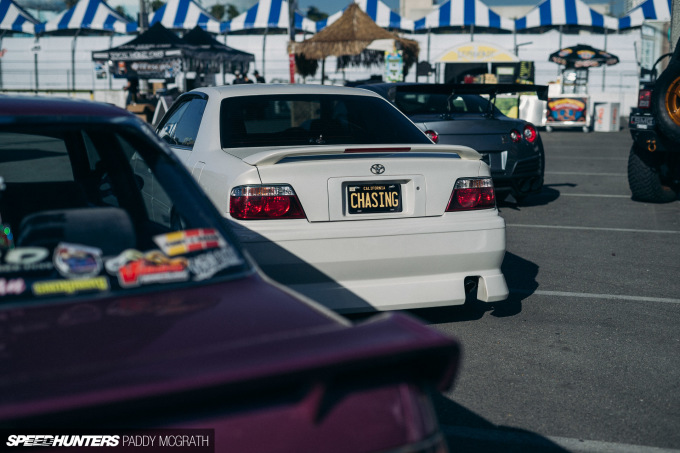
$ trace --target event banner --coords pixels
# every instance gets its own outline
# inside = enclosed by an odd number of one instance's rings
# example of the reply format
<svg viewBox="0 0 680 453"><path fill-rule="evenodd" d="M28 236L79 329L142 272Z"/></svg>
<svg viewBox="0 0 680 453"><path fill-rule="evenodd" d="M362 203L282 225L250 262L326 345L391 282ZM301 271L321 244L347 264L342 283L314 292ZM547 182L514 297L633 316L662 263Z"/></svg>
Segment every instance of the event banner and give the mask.
<svg viewBox="0 0 680 453"><path fill-rule="evenodd" d="M548 99L547 105L546 118L547 123L554 122L569 122L586 123L587 118L588 98L586 97L557 97Z"/></svg>

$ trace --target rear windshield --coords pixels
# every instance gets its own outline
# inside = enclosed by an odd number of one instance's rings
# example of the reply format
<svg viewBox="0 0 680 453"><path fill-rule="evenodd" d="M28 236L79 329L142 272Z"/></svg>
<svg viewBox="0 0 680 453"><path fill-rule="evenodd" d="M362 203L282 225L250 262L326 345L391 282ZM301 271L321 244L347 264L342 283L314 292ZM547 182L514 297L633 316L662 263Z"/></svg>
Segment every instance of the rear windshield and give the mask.
<svg viewBox="0 0 680 453"><path fill-rule="evenodd" d="M292 146L362 144L432 144L418 128L391 105L382 99L365 96L337 95L262 95L258 96L231 97L223 100L221 106L221 143L223 148L271 146Z"/></svg>
<svg viewBox="0 0 680 453"><path fill-rule="evenodd" d="M195 200L197 190L179 164L147 140L134 128L103 126L80 127L68 125L49 126L38 124L31 126L0 127L0 303L13 299L40 299L116 293L172 285L195 285L208 280L243 271L246 265L228 230L220 225L221 217L212 215Z"/></svg>
<svg viewBox="0 0 680 453"><path fill-rule="evenodd" d="M465 95L441 93L433 93L411 92L399 90L396 94L395 103L400 110L409 116L417 115L457 113L458 114L470 113L479 114L488 112L489 108L489 101L478 95ZM494 113L497 111L494 106Z"/></svg>

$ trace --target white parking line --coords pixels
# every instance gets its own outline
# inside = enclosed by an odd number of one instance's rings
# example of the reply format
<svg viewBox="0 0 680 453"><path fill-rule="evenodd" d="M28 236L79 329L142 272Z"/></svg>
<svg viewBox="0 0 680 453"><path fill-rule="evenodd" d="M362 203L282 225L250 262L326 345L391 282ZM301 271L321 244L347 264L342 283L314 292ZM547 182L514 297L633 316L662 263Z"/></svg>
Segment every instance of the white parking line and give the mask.
<svg viewBox="0 0 680 453"><path fill-rule="evenodd" d="M549 171L545 171L544 174L559 175L566 175L589 176L610 176L623 177L627 177L627 173L600 173L578 172L571 172Z"/></svg>
<svg viewBox="0 0 680 453"><path fill-rule="evenodd" d="M624 198L629 199L632 197L629 195L617 195L595 194L576 194L560 192L560 196L584 197L610 198Z"/></svg>
<svg viewBox="0 0 680 453"><path fill-rule="evenodd" d="M589 453L607 453L611 452L622 453L680 453L680 450L618 443L549 436L542 436L532 433L516 432L492 429L484 429L444 425L440 427L445 435L459 438L485 441L508 445L523 446L528 449L537 447L545 449L551 447L560 447L570 452Z"/></svg>
<svg viewBox="0 0 680 453"><path fill-rule="evenodd" d="M579 230L597 231L618 232L648 233L661 234L680 234L680 231L674 230L659 230L637 229L611 228L597 227L568 226L548 225L515 224L506 224L506 227L542 228L547 229L556 229Z"/></svg>
<svg viewBox="0 0 680 453"><path fill-rule="evenodd" d="M610 294L582 293L557 291L531 290L510 288L510 293L528 294L532 294L544 296L567 297L600 299L636 301L680 304L680 299L672 298L663 298L655 297L637 296Z"/></svg>

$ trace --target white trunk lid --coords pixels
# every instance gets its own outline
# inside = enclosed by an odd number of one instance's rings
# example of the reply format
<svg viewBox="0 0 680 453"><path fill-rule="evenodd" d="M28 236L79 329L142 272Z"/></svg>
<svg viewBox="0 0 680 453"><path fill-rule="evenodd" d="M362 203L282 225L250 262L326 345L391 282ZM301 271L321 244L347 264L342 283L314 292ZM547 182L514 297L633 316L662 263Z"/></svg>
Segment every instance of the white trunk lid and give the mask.
<svg viewBox="0 0 680 453"><path fill-rule="evenodd" d="M457 146L427 145L408 146L396 146L332 147L274 149L260 150L243 157L244 162L257 166L263 184L290 184L298 196L309 221L350 221L387 218L401 218L443 215L450 197L456 179L463 177L488 176L488 167L479 160L480 155L470 148Z"/></svg>

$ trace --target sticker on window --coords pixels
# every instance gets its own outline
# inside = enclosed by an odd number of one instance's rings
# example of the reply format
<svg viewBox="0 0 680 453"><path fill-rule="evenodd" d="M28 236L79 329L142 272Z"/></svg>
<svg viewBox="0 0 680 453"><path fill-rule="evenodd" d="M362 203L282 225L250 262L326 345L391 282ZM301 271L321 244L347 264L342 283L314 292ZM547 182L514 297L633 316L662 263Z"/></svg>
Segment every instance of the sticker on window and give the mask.
<svg viewBox="0 0 680 453"><path fill-rule="evenodd" d="M189 259L188 267L193 275L193 280L198 281L208 279L220 271L226 268L243 264L242 260L234 251L231 247L227 247L204 253Z"/></svg>
<svg viewBox="0 0 680 453"><path fill-rule="evenodd" d="M67 278L87 278L97 276L102 269L101 249L86 246L78 244L63 243L59 243L54 251L53 258L54 265L61 275Z"/></svg>
<svg viewBox="0 0 680 453"><path fill-rule="evenodd" d="M203 228L201 229L194 229L181 231L155 236L154 241L163 252L169 256L173 256L185 254L193 252L225 247L226 243L219 232L215 229L211 228Z"/></svg>
<svg viewBox="0 0 680 453"><path fill-rule="evenodd" d="M107 261L106 266L107 271L117 275L120 286L125 287L129 287L155 283L168 283L189 280L189 275L186 258L181 257L177 258L170 258L166 256L158 250L154 250L139 256L127 251L112 260ZM135 259L127 261L127 258L134 258L140 256Z"/></svg>
<svg viewBox="0 0 680 453"><path fill-rule="evenodd" d="M97 277L96 278L61 280L41 281L33 283L32 288L33 293L37 296L61 294L66 294L70 295L81 292L90 291L107 291L109 288L109 282L107 277Z"/></svg>

